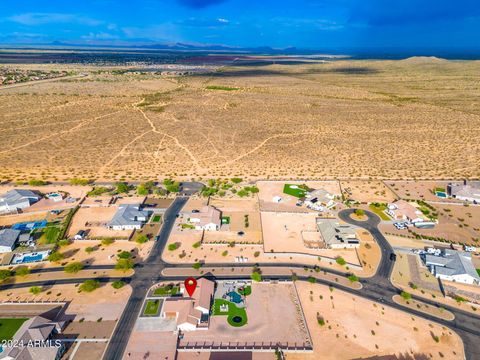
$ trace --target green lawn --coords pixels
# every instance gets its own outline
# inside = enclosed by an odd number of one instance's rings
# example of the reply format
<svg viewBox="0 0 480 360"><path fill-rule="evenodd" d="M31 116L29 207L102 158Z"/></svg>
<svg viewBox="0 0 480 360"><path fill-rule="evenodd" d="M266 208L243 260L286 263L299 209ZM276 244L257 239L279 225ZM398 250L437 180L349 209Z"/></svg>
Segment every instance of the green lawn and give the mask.
<svg viewBox="0 0 480 360"><path fill-rule="evenodd" d="M242 295L247 296L251 295L252 291L251 286L247 285L249 286L247 286L242 290L244 291L239 290L238 292Z"/></svg>
<svg viewBox="0 0 480 360"><path fill-rule="evenodd" d="M237 307L234 303L223 299L215 299L213 307L213 316L227 316L227 321L231 326L236 327L240 327L246 325L248 320L245 308L241 308ZM220 305L228 305L228 312L224 312L220 311ZM241 318L241 321L237 322L233 322L235 317Z"/></svg>
<svg viewBox="0 0 480 360"><path fill-rule="evenodd" d="M147 300L146 307L145 305L144 315L156 315L159 309L160 304L160 300Z"/></svg>
<svg viewBox="0 0 480 360"><path fill-rule="evenodd" d="M161 218L161 217L160 215L156 215L152 218L152 222L160 222Z"/></svg>
<svg viewBox="0 0 480 360"><path fill-rule="evenodd" d="M231 218L228 216L222 216L221 221L222 224L230 224Z"/></svg>
<svg viewBox="0 0 480 360"><path fill-rule="evenodd" d="M370 204L369 207L370 210L376 214L383 220L387 221L391 220L388 216L388 215L384 213L384 210L388 209L386 204Z"/></svg>
<svg viewBox="0 0 480 360"><path fill-rule="evenodd" d="M57 226L47 226L44 230L39 240L38 239L39 244L52 244L56 243L60 234L61 229Z"/></svg>
<svg viewBox="0 0 480 360"><path fill-rule="evenodd" d="M434 193L435 193L439 192L446 193L446 189L443 187L438 187L434 188Z"/></svg>
<svg viewBox="0 0 480 360"><path fill-rule="evenodd" d="M480 268L475 270L477 271L477 272L480 277Z"/></svg>
<svg viewBox="0 0 480 360"><path fill-rule="evenodd" d="M158 288L154 290L153 294L155 295L162 296L173 295L177 294L179 290L180 290L178 286L165 285L167 286L158 287Z"/></svg>
<svg viewBox="0 0 480 360"><path fill-rule="evenodd" d="M299 198L305 197L307 190L304 185L289 184L285 184L284 187L283 192L286 194Z"/></svg>
<svg viewBox="0 0 480 360"><path fill-rule="evenodd" d="M13 336L20 327L28 318L1 318L0 321L0 341L8 340L12 339Z"/></svg>

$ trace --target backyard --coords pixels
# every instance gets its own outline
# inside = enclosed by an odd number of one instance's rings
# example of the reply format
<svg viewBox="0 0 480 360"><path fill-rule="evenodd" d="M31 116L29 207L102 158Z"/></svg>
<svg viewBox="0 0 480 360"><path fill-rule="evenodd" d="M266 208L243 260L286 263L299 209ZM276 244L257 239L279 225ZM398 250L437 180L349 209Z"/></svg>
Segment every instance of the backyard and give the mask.
<svg viewBox="0 0 480 360"><path fill-rule="evenodd" d="M9 341L21 326L28 318L4 318L0 319L0 341Z"/></svg>
<svg viewBox="0 0 480 360"><path fill-rule="evenodd" d="M222 316L227 315L227 321L231 326L236 327L240 327L246 325L248 320L245 308L237 307L234 303L227 300L221 299L215 299L213 307L213 315ZM227 310L221 311L224 310L220 308L223 306L227 306L228 308Z"/></svg>
<svg viewBox="0 0 480 360"><path fill-rule="evenodd" d="M306 194L309 188L305 185L285 184L283 190L284 193L295 197L300 198L305 197Z"/></svg>

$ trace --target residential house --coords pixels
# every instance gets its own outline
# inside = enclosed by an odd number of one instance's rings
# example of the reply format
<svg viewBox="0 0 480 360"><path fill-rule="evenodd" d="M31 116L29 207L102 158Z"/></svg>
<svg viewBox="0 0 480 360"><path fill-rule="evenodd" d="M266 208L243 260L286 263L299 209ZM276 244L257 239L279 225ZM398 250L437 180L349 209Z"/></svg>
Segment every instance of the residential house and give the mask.
<svg viewBox="0 0 480 360"><path fill-rule="evenodd" d="M467 201L475 203L480 203L480 181L466 181L466 180L462 183L449 183L447 186L447 192L448 196L464 201Z"/></svg>
<svg viewBox="0 0 480 360"><path fill-rule="evenodd" d="M319 211L323 211L327 209L333 208L336 204L334 200L336 196L323 189L318 189L310 192L305 196L305 205L309 208L313 210Z"/></svg>
<svg viewBox="0 0 480 360"><path fill-rule="evenodd" d="M446 249L439 253L433 254L428 253L421 255L423 261L433 275L443 280L451 281L468 284L480 284L480 278L472 262L471 253Z"/></svg>
<svg viewBox="0 0 480 360"><path fill-rule="evenodd" d="M149 215L148 211L141 210L141 206L132 204L121 204L118 209L111 221L107 225L109 229L116 230L128 230L141 229L144 224L148 219Z"/></svg>
<svg viewBox="0 0 480 360"><path fill-rule="evenodd" d="M29 207L33 204L41 199L41 196L29 190L19 189L14 189L9 191L0 197L0 213L7 213L20 211Z"/></svg>
<svg viewBox="0 0 480 360"><path fill-rule="evenodd" d="M5 253L13 251L18 240L20 236L21 232L20 230L8 229L9 228L0 230L0 253Z"/></svg>
<svg viewBox="0 0 480 360"><path fill-rule="evenodd" d="M0 352L0 359L17 360L57 360L61 358L65 351L65 345L61 342L52 338L56 333L61 333L63 324L58 322L53 322L41 316L34 316L23 323L16 332L11 340L12 344L18 344L18 346L4 346L2 352Z"/></svg>
<svg viewBox="0 0 480 360"><path fill-rule="evenodd" d="M360 241L357 236L357 227L344 223L341 224L334 219L327 219L317 218L317 227L321 237L326 247L331 249L335 249L358 248L360 245Z"/></svg>
<svg viewBox="0 0 480 360"><path fill-rule="evenodd" d="M167 318L176 318L177 330L184 331L208 330L210 312L215 286L215 282L202 278L197 281L197 287L192 297L170 297L165 300L163 306L161 313L161 317Z"/></svg>
<svg viewBox="0 0 480 360"><path fill-rule="evenodd" d="M215 231L219 231L221 224L221 212L213 206L204 206L199 212L190 214L189 221L194 224L196 230Z"/></svg>
<svg viewBox="0 0 480 360"><path fill-rule="evenodd" d="M395 220L399 220L408 221L412 223L423 222L427 220L423 215L421 211L410 203L404 200L399 200L395 202L388 205L386 212L389 215Z"/></svg>

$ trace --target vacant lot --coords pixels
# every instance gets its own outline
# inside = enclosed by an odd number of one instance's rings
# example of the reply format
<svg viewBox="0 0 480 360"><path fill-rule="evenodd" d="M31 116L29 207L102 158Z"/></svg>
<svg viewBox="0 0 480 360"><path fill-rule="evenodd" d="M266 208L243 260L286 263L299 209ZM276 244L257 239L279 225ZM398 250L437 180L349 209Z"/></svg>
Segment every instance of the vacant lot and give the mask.
<svg viewBox="0 0 480 360"><path fill-rule="evenodd" d="M480 61L450 61L417 58L399 61L341 61L323 64L225 68L214 74L169 79L153 74L110 74L104 68L84 67L89 76L79 79L68 79L0 90L0 163L3 178L16 179L36 177L62 179L77 176L107 179L147 179L167 176L226 176L243 175L266 178L382 177L389 178L458 178L479 176L480 98ZM240 89L235 91L207 90L210 85ZM75 69L73 65L61 67L66 70Z"/></svg>
<svg viewBox="0 0 480 360"><path fill-rule="evenodd" d="M462 340L455 333L443 326L410 315L404 312L348 294L338 290L331 292L327 286L297 282L299 295L313 340L314 348L314 354L292 354L287 356L288 360L333 359L357 359L383 355L425 354L426 358L439 359L460 359L464 357ZM438 336L438 343L434 340L433 336Z"/></svg>
<svg viewBox="0 0 480 360"><path fill-rule="evenodd" d="M132 232L131 230L112 230L107 228L106 226L113 217L118 208L115 206L111 206L107 207L85 207L78 209L72 220L72 222L68 232L68 237L72 238L79 230L88 230L87 238L92 239L99 239L107 237L118 238L128 238Z"/></svg>
<svg viewBox="0 0 480 360"><path fill-rule="evenodd" d="M379 181L341 181L342 191L346 199L350 199L358 202L367 203L375 202L382 203L388 203L393 202L396 198L394 194L383 182Z"/></svg>

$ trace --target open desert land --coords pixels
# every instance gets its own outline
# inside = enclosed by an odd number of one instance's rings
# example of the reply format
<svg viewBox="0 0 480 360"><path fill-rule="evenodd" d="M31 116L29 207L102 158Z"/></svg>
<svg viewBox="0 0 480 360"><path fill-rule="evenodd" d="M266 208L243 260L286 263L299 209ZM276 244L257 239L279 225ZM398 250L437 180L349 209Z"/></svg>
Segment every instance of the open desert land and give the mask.
<svg viewBox="0 0 480 360"><path fill-rule="evenodd" d="M363 177L386 178L470 178L480 176L479 157L480 90L478 86L480 61L448 61L432 58L413 58L399 61L341 61L319 64L225 67L212 74L168 78L160 75L114 72L90 66L82 69L88 76L2 89L0 95L1 166L3 179L17 179L37 177L48 179L67 179L76 176L101 179L153 179L176 175L186 177L247 175L252 178L354 178ZM77 66L62 65L57 68L79 71Z"/></svg>
<svg viewBox="0 0 480 360"><path fill-rule="evenodd" d="M258 181L256 184L259 190L258 196L259 206L261 211L286 212L315 212L305 207L301 207L295 206L299 199L297 197L286 194L283 192L285 184L289 184L300 185L304 184L313 189L323 189L336 196L341 196L340 187L338 181L299 181L290 180L286 181ZM274 202L274 197L280 197L281 199L280 203Z"/></svg>
<svg viewBox="0 0 480 360"><path fill-rule="evenodd" d="M327 359L356 359L395 354L400 357L404 355L423 355L431 359L464 359L463 344L459 336L449 329L437 324L375 302L370 301L338 290L330 291L327 286L302 282L296 283L301 302L312 338L315 352L311 354L286 354L286 359L290 360ZM437 335L439 342L434 340ZM340 340L342 345L338 346Z"/></svg>
<svg viewBox="0 0 480 360"><path fill-rule="evenodd" d="M429 181L394 181L388 180L384 182L399 198L406 199L411 199L422 200L432 202L440 202L445 203L445 202L460 203L463 201L451 198L440 198L434 194L434 189L442 189L446 191L447 186L450 181L431 180Z"/></svg>
<svg viewBox="0 0 480 360"><path fill-rule="evenodd" d="M340 181L342 192L345 198L361 203L370 203L374 202L381 203L390 203L397 199L394 193L381 181L364 180L360 181L352 181Z"/></svg>

